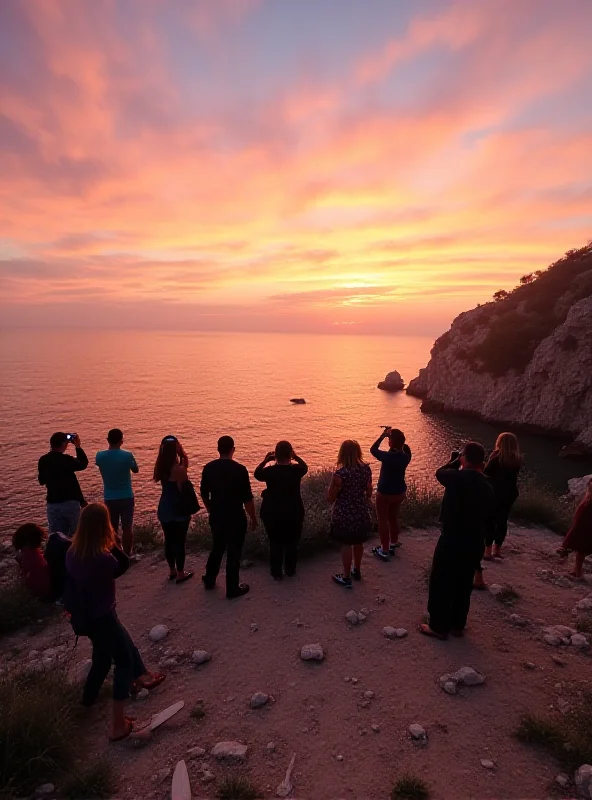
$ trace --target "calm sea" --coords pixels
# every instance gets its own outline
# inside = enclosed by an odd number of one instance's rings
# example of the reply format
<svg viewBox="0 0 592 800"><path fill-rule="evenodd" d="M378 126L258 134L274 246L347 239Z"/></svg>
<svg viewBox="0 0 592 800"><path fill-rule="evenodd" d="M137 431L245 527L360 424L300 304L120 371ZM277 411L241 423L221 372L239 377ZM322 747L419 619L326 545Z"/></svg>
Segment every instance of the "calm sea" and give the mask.
<svg viewBox="0 0 592 800"><path fill-rule="evenodd" d="M204 463L214 457L217 436L228 433L236 439L236 457L252 470L279 438L288 438L312 469L332 465L343 438L357 438L366 452L385 423L404 429L414 456L409 472L414 477L432 484L434 471L463 440L477 438L490 448L499 429L473 420L420 414L420 401L403 393L388 395L375 387L388 371L398 369L408 382L428 360L432 338L183 332L5 330L0 332L0 365L2 389L0 401L0 528L5 532L24 520L44 520L44 490L37 484L36 461L48 448L49 436L55 431L77 432L92 463L79 479L88 500L101 499L101 484L93 454L104 447L106 433L111 426L124 429L126 446L134 452L141 468L134 485L139 512L154 512L160 492L150 478L160 439L171 432L180 438L189 454L191 476L197 478ZM557 459L558 443L531 437L522 437L529 470L558 490L564 490L567 478L589 472L591 465L570 463ZM293 406L290 397L304 397L307 405Z"/></svg>

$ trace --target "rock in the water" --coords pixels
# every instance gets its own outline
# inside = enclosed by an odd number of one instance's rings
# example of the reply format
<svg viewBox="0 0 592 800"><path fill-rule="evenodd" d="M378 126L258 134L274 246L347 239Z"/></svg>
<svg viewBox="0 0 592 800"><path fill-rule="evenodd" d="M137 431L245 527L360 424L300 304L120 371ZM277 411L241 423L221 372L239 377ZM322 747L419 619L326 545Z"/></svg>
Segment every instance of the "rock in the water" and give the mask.
<svg viewBox="0 0 592 800"><path fill-rule="evenodd" d="M240 742L234 741L225 741L217 743L211 751L211 755L218 760L231 764L238 763L244 763L247 757L248 747Z"/></svg>
<svg viewBox="0 0 592 800"><path fill-rule="evenodd" d="M40 786L36 789L36 795L40 797L44 797L55 793L55 787L52 783L47 783Z"/></svg>
<svg viewBox="0 0 592 800"><path fill-rule="evenodd" d="M206 751L203 747L194 747L187 750L187 756L190 758L200 758L206 755Z"/></svg>
<svg viewBox="0 0 592 800"><path fill-rule="evenodd" d="M511 614L509 617L509 622L513 625L517 627L526 627L528 624L529 621L517 614Z"/></svg>
<svg viewBox="0 0 592 800"><path fill-rule="evenodd" d="M382 634L387 638L392 639L396 639L397 637L397 633L395 628L391 626L385 626L382 630Z"/></svg>
<svg viewBox="0 0 592 800"><path fill-rule="evenodd" d="M358 616L358 614L353 610L351 610L347 612L346 616L346 620L352 625L357 625L359 621Z"/></svg>
<svg viewBox="0 0 592 800"><path fill-rule="evenodd" d="M402 391L405 385L403 379L398 371L392 371L387 374L384 380L378 383L378 388L390 392Z"/></svg>
<svg viewBox="0 0 592 800"><path fill-rule="evenodd" d="M586 649L590 646L587 637L583 634L577 633L571 636L571 645L579 649Z"/></svg>
<svg viewBox="0 0 592 800"><path fill-rule="evenodd" d="M302 660L309 661L307 660L322 661L324 658L324 651L321 645L317 643L315 644L304 645L301 649L300 655Z"/></svg>
<svg viewBox="0 0 592 800"><path fill-rule="evenodd" d="M481 764L485 769L492 770L495 768L495 764L492 760L486 759L481 759Z"/></svg>
<svg viewBox="0 0 592 800"><path fill-rule="evenodd" d="M250 698L250 707L253 709L257 709L262 707L266 705L270 699L268 695L262 692L257 692Z"/></svg>
<svg viewBox="0 0 592 800"><path fill-rule="evenodd" d="M592 765L584 764L576 772L574 778L579 795L583 798L587 798L587 800L592 800Z"/></svg>
<svg viewBox="0 0 592 800"><path fill-rule="evenodd" d="M211 661L211 654L204 650L195 650L192 655L192 663L198 666Z"/></svg>
<svg viewBox="0 0 592 800"><path fill-rule="evenodd" d="M503 593L503 586L493 583L494 584L490 584L489 589L490 594L494 596L498 596Z"/></svg>
<svg viewBox="0 0 592 800"><path fill-rule="evenodd" d="M408 731L410 735L414 740L423 741L427 740L427 733L425 729L420 724L414 723L409 726Z"/></svg>
<svg viewBox="0 0 592 800"><path fill-rule="evenodd" d="M159 624L153 627L152 627L149 633L149 637L152 642L158 642L164 639L168 634L168 629L164 624Z"/></svg>
<svg viewBox="0 0 592 800"><path fill-rule="evenodd" d="M481 674L471 667L462 667L457 671L456 676L458 682L466 686L474 686L483 684L485 681L485 677Z"/></svg>

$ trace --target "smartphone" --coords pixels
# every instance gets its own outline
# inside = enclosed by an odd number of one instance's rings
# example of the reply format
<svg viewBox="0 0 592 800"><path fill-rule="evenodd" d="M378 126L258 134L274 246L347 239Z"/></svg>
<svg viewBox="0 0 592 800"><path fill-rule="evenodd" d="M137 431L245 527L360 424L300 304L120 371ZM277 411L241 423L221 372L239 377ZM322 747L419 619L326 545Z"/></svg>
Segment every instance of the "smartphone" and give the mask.
<svg viewBox="0 0 592 800"><path fill-rule="evenodd" d="M76 438L77 434L73 433L67 433L66 436L67 441L70 442L71 442Z"/></svg>

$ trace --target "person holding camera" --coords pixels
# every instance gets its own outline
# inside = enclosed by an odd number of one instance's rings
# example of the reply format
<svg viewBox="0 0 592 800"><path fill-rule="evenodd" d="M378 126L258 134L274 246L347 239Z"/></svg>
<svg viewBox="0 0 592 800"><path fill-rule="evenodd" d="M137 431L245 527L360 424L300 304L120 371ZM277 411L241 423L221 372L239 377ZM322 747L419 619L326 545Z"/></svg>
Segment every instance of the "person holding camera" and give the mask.
<svg viewBox="0 0 592 800"><path fill-rule="evenodd" d="M188 473L188 458L180 442L175 436L170 435L163 438L155 465L153 478L155 482L161 484L162 491L158 507L157 516L163 530L165 555L169 568L169 579L181 584L193 577L193 571L185 571L186 550L185 546L192 510L185 507L183 501L183 492L189 482Z"/></svg>
<svg viewBox="0 0 592 800"><path fill-rule="evenodd" d="M40 485L47 487L47 515L49 531L62 533L71 538L75 532L82 508L86 504L75 472L86 470L89 462L83 449L78 434L69 434L58 432L53 434L50 440L50 451L38 460L38 478ZM66 453L69 443L74 444L76 456L74 457Z"/></svg>
<svg viewBox="0 0 592 800"><path fill-rule="evenodd" d="M275 580L282 580L284 575L291 577L295 575L298 555L298 546L301 536L304 517L304 508L300 491L301 481L308 471L308 467L304 461L296 455L289 441L281 441L276 444L274 452L269 452L254 472L255 479L266 483L267 488L263 490L260 517L264 524L269 541L270 555L270 571Z"/></svg>
<svg viewBox="0 0 592 800"><path fill-rule="evenodd" d="M132 453L122 449L124 436L122 431L116 428L109 431L107 435L108 449L97 452L95 462L98 467L102 477L104 486L104 501L109 511L112 525L117 537L121 520L123 550L128 557L132 555L133 541L134 496L132 488L131 473L137 474L139 470L137 463Z"/></svg>
<svg viewBox="0 0 592 800"><path fill-rule="evenodd" d="M383 432L370 449L372 456L381 462L381 466L375 500L379 534L381 545L372 549L373 554L381 560L386 561L394 554L399 546L400 525L399 520L400 507L405 498L406 492L405 472L411 460L411 450L405 442L405 434L400 430L386 426ZM388 438L389 451L381 450L381 443Z"/></svg>
<svg viewBox="0 0 592 800"><path fill-rule="evenodd" d="M254 531L258 525L248 471L245 467L234 460L235 447L234 440L229 436L222 436L217 443L219 458L208 463L203 469L200 486L200 493L204 504L208 512L213 544L202 580L207 590L214 590L224 552L227 554L226 567L226 597L230 599L242 596L249 592L249 585L239 583L240 562L247 529L247 514L249 519L249 530Z"/></svg>

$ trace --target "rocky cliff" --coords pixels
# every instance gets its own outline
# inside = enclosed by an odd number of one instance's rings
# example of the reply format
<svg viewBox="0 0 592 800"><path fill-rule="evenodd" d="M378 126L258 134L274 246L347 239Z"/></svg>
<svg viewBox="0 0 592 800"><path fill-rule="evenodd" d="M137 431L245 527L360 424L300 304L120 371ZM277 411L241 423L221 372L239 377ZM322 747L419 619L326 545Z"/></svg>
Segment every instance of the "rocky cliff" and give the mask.
<svg viewBox="0 0 592 800"><path fill-rule="evenodd" d="M449 330L435 342L429 363L409 385L407 393L424 398L424 410L438 410L475 415L488 421L549 433L568 435L575 439L571 452L592 452L592 244L570 252L546 270L524 276L516 290L496 292L496 300L459 315Z"/></svg>

